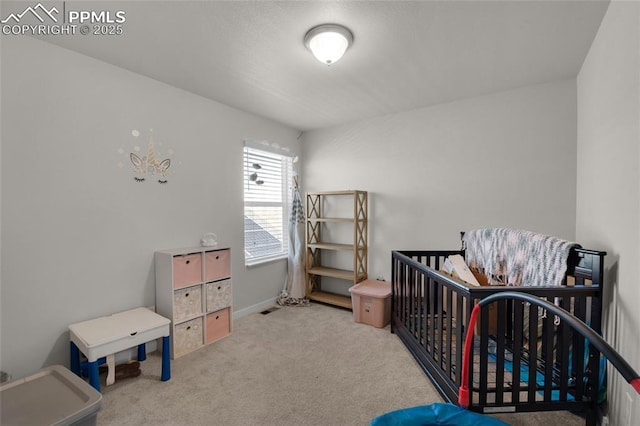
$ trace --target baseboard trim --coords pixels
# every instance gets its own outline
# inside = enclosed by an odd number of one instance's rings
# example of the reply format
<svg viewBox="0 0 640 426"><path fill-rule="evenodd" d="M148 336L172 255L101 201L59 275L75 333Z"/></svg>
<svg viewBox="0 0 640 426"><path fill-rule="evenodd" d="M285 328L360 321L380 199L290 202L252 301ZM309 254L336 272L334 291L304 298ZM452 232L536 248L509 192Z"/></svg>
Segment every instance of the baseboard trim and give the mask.
<svg viewBox="0 0 640 426"><path fill-rule="evenodd" d="M260 312L273 306L277 304L277 297L273 298L248 307L233 312L232 317L233 320L236 320L245 316L255 313Z"/></svg>

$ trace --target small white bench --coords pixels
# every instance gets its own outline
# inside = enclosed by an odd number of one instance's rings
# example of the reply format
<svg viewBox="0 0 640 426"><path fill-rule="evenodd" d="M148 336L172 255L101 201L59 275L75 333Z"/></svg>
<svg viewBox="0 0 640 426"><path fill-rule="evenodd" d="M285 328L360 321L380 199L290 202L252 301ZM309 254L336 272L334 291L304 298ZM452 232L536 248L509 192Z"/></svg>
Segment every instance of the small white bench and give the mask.
<svg viewBox="0 0 640 426"><path fill-rule="evenodd" d="M81 376L80 361L80 351L86 356L88 363L89 382L96 390L100 391L100 386L98 374L98 360L103 357L107 357L109 367L107 384L113 383L114 365L114 357L115 353L138 346L138 361L144 361L146 357L146 342L163 337L162 352L162 367L161 380L166 381L170 379L170 351L169 347L170 325L170 320L146 308L137 308L132 310L122 312L70 325L70 368L76 374Z"/></svg>

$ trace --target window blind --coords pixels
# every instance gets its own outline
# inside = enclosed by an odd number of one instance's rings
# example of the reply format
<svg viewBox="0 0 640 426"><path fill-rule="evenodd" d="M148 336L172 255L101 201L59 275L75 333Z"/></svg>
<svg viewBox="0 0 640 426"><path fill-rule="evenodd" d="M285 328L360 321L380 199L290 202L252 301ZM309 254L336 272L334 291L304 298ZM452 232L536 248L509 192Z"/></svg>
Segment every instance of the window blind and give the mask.
<svg viewBox="0 0 640 426"><path fill-rule="evenodd" d="M288 224L289 208L291 201L291 193L292 161L290 157L249 147L244 147L244 209L245 263L249 265L288 256Z"/></svg>

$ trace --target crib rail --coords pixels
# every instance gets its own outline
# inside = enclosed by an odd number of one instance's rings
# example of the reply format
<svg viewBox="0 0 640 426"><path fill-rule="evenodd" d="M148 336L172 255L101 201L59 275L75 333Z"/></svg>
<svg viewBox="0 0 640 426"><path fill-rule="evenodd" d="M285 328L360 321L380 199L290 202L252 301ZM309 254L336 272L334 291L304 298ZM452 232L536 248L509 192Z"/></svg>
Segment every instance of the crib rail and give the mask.
<svg viewBox="0 0 640 426"><path fill-rule="evenodd" d="M634 389L640 394L640 376L612 347L586 324L565 310L543 299L537 298L528 294L507 291L502 293L494 294L480 301L473 309L465 341L465 351L463 363L463 367L462 384L459 396L459 403L466 408L469 403L469 393L468 368L473 355L472 350L473 334L473 327L477 319L479 310L496 300L509 299L524 301L535 307L541 308L547 312L551 312L556 319L554 323L564 321L564 325L586 339L591 347L590 353L595 357L597 353L594 349L602 353L605 357Z"/></svg>
<svg viewBox="0 0 640 426"><path fill-rule="evenodd" d="M499 299L482 308L470 354L474 362L470 366L471 387L470 410L485 413L574 409L585 409L593 418L599 395L599 352L582 337L545 310L521 300ZM481 300L507 290L531 295L559 306L600 332L601 299L601 270L593 271L600 266L601 252L576 254L576 261L570 269L572 285L557 287L470 287L438 270L450 254L464 254L464 251L393 251L392 256L392 286L391 331L397 334L446 400L456 403L461 384L464 340L473 308Z"/></svg>

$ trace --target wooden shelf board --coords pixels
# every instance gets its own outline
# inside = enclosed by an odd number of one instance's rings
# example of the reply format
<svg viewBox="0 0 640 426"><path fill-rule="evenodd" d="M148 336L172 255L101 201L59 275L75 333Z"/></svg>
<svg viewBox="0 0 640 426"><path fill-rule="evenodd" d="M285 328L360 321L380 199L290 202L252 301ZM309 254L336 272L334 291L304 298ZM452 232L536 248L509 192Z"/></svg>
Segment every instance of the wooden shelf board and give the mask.
<svg viewBox="0 0 640 426"><path fill-rule="evenodd" d="M354 250L354 246L352 244L348 244L328 243L320 242L318 243L310 243L309 242L308 247L315 249L341 250Z"/></svg>
<svg viewBox="0 0 640 426"><path fill-rule="evenodd" d="M330 217L309 217L308 220L317 222L321 222L342 223L352 223L356 220L354 218L350 218Z"/></svg>
<svg viewBox="0 0 640 426"><path fill-rule="evenodd" d="M308 192L307 195L311 196L315 196L346 195L350 195L363 194L367 191L359 190L343 190L339 191L334 191L312 192Z"/></svg>
<svg viewBox="0 0 640 426"><path fill-rule="evenodd" d="M334 305L349 309L352 309L351 297L338 294L320 291L314 291L306 296L311 300Z"/></svg>
<svg viewBox="0 0 640 426"><path fill-rule="evenodd" d="M354 276L354 272L352 271L326 267L314 267L306 271L310 274L330 277L353 281Z"/></svg>

